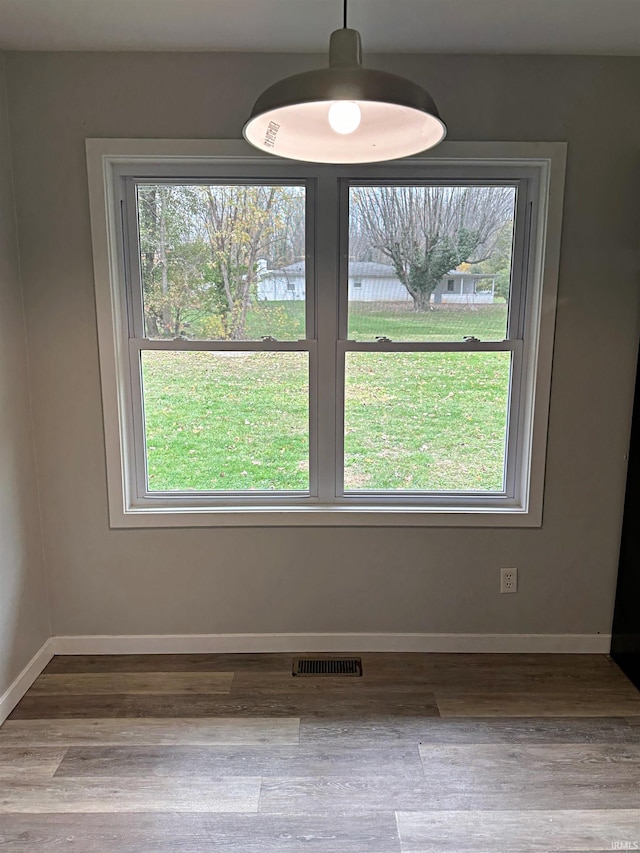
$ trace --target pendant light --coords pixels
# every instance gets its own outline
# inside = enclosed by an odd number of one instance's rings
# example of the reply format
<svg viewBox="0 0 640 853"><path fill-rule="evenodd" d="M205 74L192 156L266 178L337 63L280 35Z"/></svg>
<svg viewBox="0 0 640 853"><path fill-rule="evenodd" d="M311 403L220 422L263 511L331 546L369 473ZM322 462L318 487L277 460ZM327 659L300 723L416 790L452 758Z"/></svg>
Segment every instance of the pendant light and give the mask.
<svg viewBox="0 0 640 853"><path fill-rule="evenodd" d="M245 139L258 149L285 158L310 162L342 164L375 162L396 159L423 151L439 144L446 136L446 128L430 95L415 83L399 76L363 67L360 33L347 27L347 0L344 0L344 26L330 35L329 67L288 77L271 86L259 97L243 130Z"/></svg>

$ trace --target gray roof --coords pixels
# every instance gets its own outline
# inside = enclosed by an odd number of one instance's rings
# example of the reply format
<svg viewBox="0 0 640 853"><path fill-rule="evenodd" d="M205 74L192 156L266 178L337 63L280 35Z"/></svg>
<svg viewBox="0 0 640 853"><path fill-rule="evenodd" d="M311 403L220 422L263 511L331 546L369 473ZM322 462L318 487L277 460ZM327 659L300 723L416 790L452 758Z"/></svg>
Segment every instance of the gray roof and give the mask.
<svg viewBox="0 0 640 853"><path fill-rule="evenodd" d="M349 277L390 278L397 278L393 265L373 262L349 261ZM304 274L305 268L304 262L297 262L278 269L272 269L264 272L264 276L280 273L284 273L287 275L300 275ZM457 270L450 270L444 277L463 277L469 279L494 278L496 274L469 273Z"/></svg>
<svg viewBox="0 0 640 853"><path fill-rule="evenodd" d="M393 265L371 262L350 261L349 264L349 276L376 277L397 277Z"/></svg>
<svg viewBox="0 0 640 853"><path fill-rule="evenodd" d="M392 265L370 262L351 261L349 264L349 276L357 276L395 278L395 271ZM278 270L269 270L266 274L278 272L283 272L289 275L304 274L305 266L303 262L297 262L286 266Z"/></svg>

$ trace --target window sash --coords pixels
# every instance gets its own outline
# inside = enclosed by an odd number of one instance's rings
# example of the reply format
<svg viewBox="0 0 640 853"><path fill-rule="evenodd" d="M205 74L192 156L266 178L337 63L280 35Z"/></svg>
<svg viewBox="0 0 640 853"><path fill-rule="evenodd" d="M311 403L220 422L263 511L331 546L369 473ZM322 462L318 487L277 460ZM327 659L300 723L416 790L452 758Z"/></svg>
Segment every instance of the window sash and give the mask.
<svg viewBox="0 0 640 853"><path fill-rule="evenodd" d="M521 401L523 357L523 342L519 340L506 340L502 342L445 342L441 343L387 342L364 342L338 341L338 369L336 441L336 497L347 503L352 502L390 503L419 502L429 506L452 502L477 505L493 505L497 502L513 501L516 497L518 465L526 451L518 426ZM432 352L436 353L457 352L469 353L478 352L511 352L511 360L507 408L507 418L505 452L505 478L503 490L487 492L467 490L400 490L396 491L376 490L344 490L344 461L346 356L347 352L395 353Z"/></svg>
<svg viewBox="0 0 640 853"><path fill-rule="evenodd" d="M524 338L526 326L525 300L526 296L526 284L529 274L529 252L531 237L533 205L538 189L536 176L530 174L526 177L514 175L511 179L464 177L446 179L422 178L402 179L361 179L343 178L339 180L340 243L339 340L348 340L348 284L350 201L350 188L355 187L398 186L424 187L485 186L506 186L516 188L516 200L514 214L514 232L512 252L511 275L506 338Z"/></svg>
<svg viewBox="0 0 640 853"><path fill-rule="evenodd" d="M182 502L194 495L218 502L227 502L230 498L247 500L247 496L251 496L251 501L270 503L277 498L289 501L317 497L317 418L315 384L317 372L317 349L315 341L282 342L274 341L210 341L154 340L144 339L129 339L129 370L132 393L131 397L133 430L132 443L134 462L130 472L132 478L130 482L137 500L174 501ZM309 490L248 490L149 491L148 486L148 469L144 407L144 393L142 371L142 354L146 351L206 352L307 352L309 360Z"/></svg>
<svg viewBox="0 0 640 853"><path fill-rule="evenodd" d="M128 176L123 178L123 228L125 232L124 249L127 262L127 282L126 295L129 338L145 339L144 297L143 292L137 200L137 186L152 184L175 186L217 185L222 186L253 186L258 185L301 186L305 188L305 340L315 340L315 283L313 271L313 259L315 255L315 227L316 205L315 181L311 179L285 179L277 176L258 178L220 178L186 177L182 179L155 177Z"/></svg>
<svg viewBox="0 0 640 853"><path fill-rule="evenodd" d="M207 177L186 175L182 178L157 176L152 172L146 176L130 175L122 177L121 219L123 232L122 249L126 285L122 307L129 335L128 342L129 403L131 414L131 434L129 438L133 460L127 471L129 491L135 504L142 505L149 502L199 506L204 500L213 504L273 504L317 500L318 489L317 434L317 363L315 277L314 272L316 199L315 180L283 178L276 175L237 178L237 174L225 178L218 176ZM145 336L144 299L142 277L137 197L137 186L151 184L163 185L230 185L237 186L254 185L305 186L305 318L306 338L297 341L150 339ZM279 490L181 491L149 491L141 355L145 351L235 351L258 352L263 351L284 352L303 351L309 354L309 489L304 491Z"/></svg>

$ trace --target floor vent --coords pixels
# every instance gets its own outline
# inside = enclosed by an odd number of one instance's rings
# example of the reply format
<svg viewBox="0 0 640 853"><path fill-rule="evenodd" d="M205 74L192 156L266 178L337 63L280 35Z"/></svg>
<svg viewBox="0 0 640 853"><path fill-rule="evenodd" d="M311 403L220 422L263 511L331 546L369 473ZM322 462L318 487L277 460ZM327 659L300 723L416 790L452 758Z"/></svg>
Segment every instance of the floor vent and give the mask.
<svg viewBox="0 0 640 853"><path fill-rule="evenodd" d="M293 676L348 676L357 677L362 676L362 664L360 658L305 659L301 658L299 659L294 659L292 672Z"/></svg>

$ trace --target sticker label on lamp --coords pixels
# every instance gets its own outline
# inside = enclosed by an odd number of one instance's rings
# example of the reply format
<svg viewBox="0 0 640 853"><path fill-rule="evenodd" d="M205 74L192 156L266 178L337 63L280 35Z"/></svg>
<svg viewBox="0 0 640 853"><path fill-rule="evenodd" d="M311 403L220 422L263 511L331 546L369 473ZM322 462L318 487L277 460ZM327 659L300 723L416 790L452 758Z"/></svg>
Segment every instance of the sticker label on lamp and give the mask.
<svg viewBox="0 0 640 853"><path fill-rule="evenodd" d="M267 127L264 140L264 146L271 148L275 147L276 140L278 132L280 128L280 124L273 121L270 121Z"/></svg>

